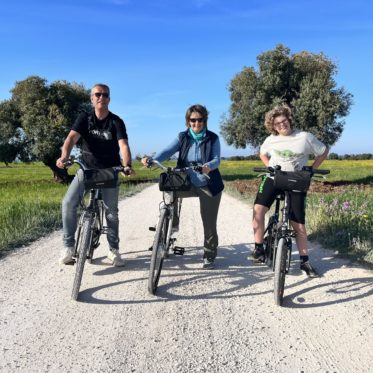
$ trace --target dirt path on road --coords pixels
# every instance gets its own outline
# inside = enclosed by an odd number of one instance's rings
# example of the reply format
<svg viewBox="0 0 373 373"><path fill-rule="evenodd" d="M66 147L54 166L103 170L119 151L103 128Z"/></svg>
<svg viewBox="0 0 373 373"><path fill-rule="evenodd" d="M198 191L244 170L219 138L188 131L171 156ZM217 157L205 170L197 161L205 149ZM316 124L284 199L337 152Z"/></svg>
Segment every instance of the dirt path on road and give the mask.
<svg viewBox="0 0 373 373"><path fill-rule="evenodd" d="M310 280L299 271L298 254L294 255L293 267L286 279L284 307L275 307L273 299L273 275L266 266L255 264L246 258L251 248L251 212L248 206L225 194L222 199L218 225L220 244L216 269L212 271L201 269L203 236L197 199L184 199L177 244L187 248L184 256L172 256L165 262L156 298L147 293L147 278L153 233L146 228L156 223L160 193L155 185L120 202L121 251L127 262L125 268L112 268L106 260L107 243L105 238L97 251L93 264L87 264L83 277L80 302L70 301L74 267L58 265L59 250L61 245L61 232L57 232L11 254L0 261L0 372L186 372L372 372L373 320L373 272L334 257L333 252L314 247L309 251L313 262L324 276Z"/></svg>

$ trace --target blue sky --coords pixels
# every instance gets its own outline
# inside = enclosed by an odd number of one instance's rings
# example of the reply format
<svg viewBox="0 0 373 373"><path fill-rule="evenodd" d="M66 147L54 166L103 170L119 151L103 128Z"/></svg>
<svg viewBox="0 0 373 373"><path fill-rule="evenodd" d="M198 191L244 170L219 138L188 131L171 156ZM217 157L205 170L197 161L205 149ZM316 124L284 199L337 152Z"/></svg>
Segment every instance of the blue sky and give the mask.
<svg viewBox="0 0 373 373"><path fill-rule="evenodd" d="M205 104L210 112L209 128L218 133L221 115L228 111L230 103L227 87L231 79L246 66L257 66L255 57L281 43L290 48L292 53L306 50L315 53L323 52L338 65L338 73L335 78L339 86L344 86L353 96L354 104L346 121L344 133L332 150L340 154L372 152L371 110L373 103L373 3L369 0L312 0L129 0L14 0L2 2L0 30L0 100L8 99L16 81L35 75L45 78L49 81L64 80L82 83L88 88L96 82L106 82L111 88L112 97L110 109L123 118L126 123L133 155L156 152L171 141L184 127L184 115L188 106L197 103ZM227 146L221 137L222 156L253 154L251 147L243 150Z"/></svg>

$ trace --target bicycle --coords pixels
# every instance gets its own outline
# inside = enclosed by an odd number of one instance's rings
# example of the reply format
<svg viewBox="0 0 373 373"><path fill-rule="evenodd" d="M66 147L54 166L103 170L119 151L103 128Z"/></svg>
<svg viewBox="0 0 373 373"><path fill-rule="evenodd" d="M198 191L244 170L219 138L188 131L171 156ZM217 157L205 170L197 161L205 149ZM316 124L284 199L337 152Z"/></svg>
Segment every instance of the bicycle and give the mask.
<svg viewBox="0 0 373 373"><path fill-rule="evenodd" d="M82 161L78 160L69 160L64 163L67 168L74 163L78 164L84 173L84 182L86 191L89 193L88 202L84 204L84 198L81 202L82 212L79 220L75 245L73 255L74 263L76 263L76 267L71 298L77 301L81 284L84 269L85 261L92 263L94 250L100 245L99 241L102 234L107 234L108 227L104 225L104 204L102 198L102 188L112 188L117 186L117 175L120 171L126 173L125 167L121 166L98 170L94 169L88 169Z"/></svg>
<svg viewBox="0 0 373 373"><path fill-rule="evenodd" d="M257 168L252 169L256 172L268 173L274 177L274 182L280 184L275 187L281 190L276 196L274 213L269 218L264 234L264 257L261 261L265 263L271 268L274 273L274 298L275 304L281 306L283 302L284 289L285 285L285 276L289 271L291 262L292 244L292 238L295 238L295 233L290 223L290 191L306 192L308 188L313 174L325 175L331 172L328 170L321 170L304 167L302 171L288 172L281 171L281 167L276 165L275 169L271 167Z"/></svg>
<svg viewBox="0 0 373 373"><path fill-rule="evenodd" d="M152 251L149 273L148 284L148 292L155 296L158 285L163 264L164 259L168 257L171 248L175 255L184 255L185 249L181 247L175 246L176 238L171 237L173 231L172 227L174 216L174 205L176 198L176 191L189 190L191 186L189 178L185 172L190 169L202 172L202 166L196 164L188 167L178 168L167 167L155 160L149 159L148 163L148 167L156 165L165 171L161 176L160 189L163 193L163 198L159 206L160 215L156 227L150 227L148 230L155 231L155 235L152 247L148 250ZM181 197L179 200L177 215L180 216L182 201ZM167 185L162 187L162 175L166 181Z"/></svg>

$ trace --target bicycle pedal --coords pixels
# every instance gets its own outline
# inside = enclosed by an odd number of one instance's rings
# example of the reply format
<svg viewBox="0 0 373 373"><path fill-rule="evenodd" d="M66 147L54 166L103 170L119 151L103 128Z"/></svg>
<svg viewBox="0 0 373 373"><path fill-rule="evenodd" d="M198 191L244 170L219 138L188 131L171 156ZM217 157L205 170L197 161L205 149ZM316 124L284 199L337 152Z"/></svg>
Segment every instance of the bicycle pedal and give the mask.
<svg viewBox="0 0 373 373"><path fill-rule="evenodd" d="M174 254L177 255L184 255L185 251L185 248L177 246L176 245L173 249Z"/></svg>
<svg viewBox="0 0 373 373"><path fill-rule="evenodd" d="M148 228L150 232L151 231L156 231L156 226L152 226Z"/></svg>

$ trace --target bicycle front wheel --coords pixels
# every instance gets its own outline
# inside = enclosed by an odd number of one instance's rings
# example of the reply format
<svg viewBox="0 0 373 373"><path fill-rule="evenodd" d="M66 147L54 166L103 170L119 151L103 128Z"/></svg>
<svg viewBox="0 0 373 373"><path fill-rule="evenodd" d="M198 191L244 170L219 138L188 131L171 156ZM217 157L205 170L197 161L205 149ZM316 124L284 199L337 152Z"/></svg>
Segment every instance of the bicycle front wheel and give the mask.
<svg viewBox="0 0 373 373"><path fill-rule="evenodd" d="M167 243L168 217L168 213L169 213L167 209L162 209L160 215L156 230L155 237L152 249L152 253L150 266L148 284L148 291L154 295L157 289L164 258L167 253Z"/></svg>
<svg viewBox="0 0 373 373"><path fill-rule="evenodd" d="M83 223L81 228L77 250L77 258L76 269L73 286L72 295L72 300L77 300L79 294L85 262L91 245L92 237L92 229L94 217L92 215L83 217Z"/></svg>
<svg viewBox="0 0 373 373"><path fill-rule="evenodd" d="M272 224L268 226L267 236L264 238L265 248L265 263L266 263L268 267L272 267L273 269L273 256L275 241L276 233L274 224Z"/></svg>
<svg viewBox="0 0 373 373"><path fill-rule="evenodd" d="M283 301L284 288L286 271L287 255L288 252L287 245L285 238L280 238L277 248L275 261L274 280L274 296L275 304L281 306Z"/></svg>

